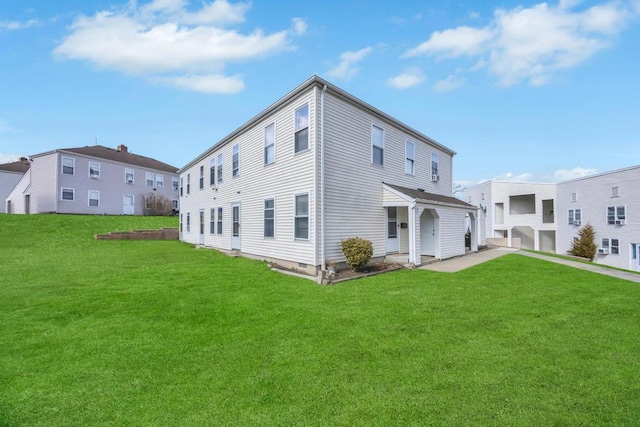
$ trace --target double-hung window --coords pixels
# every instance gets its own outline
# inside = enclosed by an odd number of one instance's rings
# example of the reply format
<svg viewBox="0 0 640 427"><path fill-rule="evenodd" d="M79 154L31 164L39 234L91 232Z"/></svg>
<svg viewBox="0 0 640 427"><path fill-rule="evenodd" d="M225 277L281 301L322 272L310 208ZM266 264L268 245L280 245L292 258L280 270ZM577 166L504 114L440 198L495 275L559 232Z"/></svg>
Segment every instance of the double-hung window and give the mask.
<svg viewBox="0 0 640 427"><path fill-rule="evenodd" d="M309 108L307 103L305 105L295 110L295 126L294 133L295 131L294 146L294 153L298 153L305 150L309 149L309 132L308 128L309 124Z"/></svg>
<svg viewBox="0 0 640 427"><path fill-rule="evenodd" d="M432 153L431 156L431 167L432 181L436 181L439 179L438 166L438 156L436 153Z"/></svg>
<svg viewBox="0 0 640 427"><path fill-rule="evenodd" d="M413 142L409 141L405 141L405 173L411 175L415 175L415 146Z"/></svg>
<svg viewBox="0 0 640 427"><path fill-rule="evenodd" d="M611 224L620 225L624 225L626 221L626 205L619 205L617 206L611 206L607 207L607 223L611 225Z"/></svg>
<svg viewBox="0 0 640 427"><path fill-rule="evenodd" d="M216 211L215 207L210 209L210 234L215 234L215 211Z"/></svg>
<svg viewBox="0 0 640 427"><path fill-rule="evenodd" d="M132 169L125 169L125 183L129 184L133 184L134 182L134 170Z"/></svg>
<svg viewBox="0 0 640 427"><path fill-rule="evenodd" d="M162 175L156 174L156 188L161 189L163 188L164 182L164 176Z"/></svg>
<svg viewBox="0 0 640 427"><path fill-rule="evenodd" d="M188 196L190 193L190 174L191 173L187 174L187 188L186 192Z"/></svg>
<svg viewBox="0 0 640 427"><path fill-rule="evenodd" d="M61 200L68 201L74 201L75 197L75 190L72 188L64 188L64 186L61 190Z"/></svg>
<svg viewBox="0 0 640 427"><path fill-rule="evenodd" d="M581 225L581 209L572 209L568 210L568 224L571 225Z"/></svg>
<svg viewBox="0 0 640 427"><path fill-rule="evenodd" d="M275 162L275 124L273 123L265 128L264 135L264 164L266 165L271 164Z"/></svg>
<svg viewBox="0 0 640 427"><path fill-rule="evenodd" d="M275 234L275 200L272 198L264 200L264 232L263 234L265 238L273 238Z"/></svg>
<svg viewBox="0 0 640 427"><path fill-rule="evenodd" d="M222 236L223 232L223 208L218 206L217 211L217 234Z"/></svg>
<svg viewBox="0 0 640 427"><path fill-rule="evenodd" d="M295 207L294 230L294 238L301 240L309 240L309 194L301 194L295 196Z"/></svg>
<svg viewBox="0 0 640 427"><path fill-rule="evenodd" d="M605 249L605 253L608 252L608 253L618 255L619 253L619 239L607 238L602 238L601 243L601 249Z"/></svg>
<svg viewBox="0 0 640 427"><path fill-rule="evenodd" d="M89 207L99 207L100 194L99 191L95 191L89 190L88 193L88 203Z"/></svg>
<svg viewBox="0 0 640 427"><path fill-rule="evenodd" d="M204 165L201 165L199 169L199 189L204 189Z"/></svg>
<svg viewBox="0 0 640 427"><path fill-rule="evenodd" d="M216 181L216 159L214 158L210 160L210 184L211 186L215 185Z"/></svg>
<svg viewBox="0 0 640 427"><path fill-rule="evenodd" d="M189 232L190 232L190 212L187 212L186 217L187 221L186 222L186 231Z"/></svg>
<svg viewBox="0 0 640 427"><path fill-rule="evenodd" d="M239 176L239 145L237 144L233 146L232 167L232 176L234 177Z"/></svg>
<svg viewBox="0 0 640 427"><path fill-rule="evenodd" d="M74 175L75 173L75 160L74 158L66 157L62 157L62 172L63 174L67 174Z"/></svg>
<svg viewBox="0 0 640 427"><path fill-rule="evenodd" d="M376 125L372 125L371 141L372 147L372 164L383 165L384 163L384 130Z"/></svg>
<svg viewBox="0 0 640 427"><path fill-rule="evenodd" d="M99 179L100 177L100 163L96 162L89 162L89 177L93 179Z"/></svg>
<svg viewBox="0 0 640 427"><path fill-rule="evenodd" d="M223 178L223 167L222 169L223 163L223 155L221 154L219 154L217 158L217 181L218 183L222 182Z"/></svg>
<svg viewBox="0 0 640 427"><path fill-rule="evenodd" d="M184 179L182 176L180 179L180 196L183 196L183 190L184 186L183 188Z"/></svg>
<svg viewBox="0 0 640 427"><path fill-rule="evenodd" d="M146 172L146 186L153 187L154 185L154 174L150 172Z"/></svg>
<svg viewBox="0 0 640 427"><path fill-rule="evenodd" d="M174 190L178 190L179 186L179 181L177 177L172 177L172 189Z"/></svg>

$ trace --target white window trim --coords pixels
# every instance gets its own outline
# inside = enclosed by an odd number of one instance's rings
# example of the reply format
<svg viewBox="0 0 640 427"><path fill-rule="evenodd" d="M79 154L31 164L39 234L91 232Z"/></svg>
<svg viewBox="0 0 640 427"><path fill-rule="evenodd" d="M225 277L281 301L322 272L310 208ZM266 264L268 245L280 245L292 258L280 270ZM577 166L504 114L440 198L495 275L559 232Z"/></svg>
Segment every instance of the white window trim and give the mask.
<svg viewBox="0 0 640 427"><path fill-rule="evenodd" d="M439 157L437 153L433 152L432 151L430 158L430 169L432 177L434 175L439 176L440 169L439 166ZM433 164L435 163L436 165L436 169L434 172Z"/></svg>
<svg viewBox="0 0 640 427"><path fill-rule="evenodd" d="M415 153L416 147L415 143L409 140L405 140L405 174L412 176L415 176ZM410 143L413 147L413 156L410 158L408 155L408 148ZM411 171L407 171L407 160L411 160L412 169Z"/></svg>
<svg viewBox="0 0 640 427"><path fill-rule="evenodd" d="M189 233L190 233L191 225L191 221L190 212L187 212L186 215L186 220L187 218L186 225L186 232Z"/></svg>
<svg viewBox="0 0 640 427"><path fill-rule="evenodd" d="M232 178L235 178L240 176L240 149L239 144L235 144L232 148L232 159L231 163L232 171ZM234 169L234 158L237 153L237 168Z"/></svg>
<svg viewBox="0 0 640 427"><path fill-rule="evenodd" d="M217 224L216 220L216 216L217 208L214 206L212 206L209 211L210 215L210 220L209 224L210 228L209 231L209 235L216 235Z"/></svg>
<svg viewBox="0 0 640 427"><path fill-rule="evenodd" d="M178 177L172 177L172 190L176 191L179 190L179 181Z"/></svg>
<svg viewBox="0 0 640 427"><path fill-rule="evenodd" d="M374 123L372 123L370 133L371 156L370 160L372 165L384 167L385 161L385 143L386 133L385 129L381 126ZM382 146L380 147L374 144L374 128L380 129L382 132ZM381 162L383 163L379 164L374 162L374 147L380 148L382 151Z"/></svg>
<svg viewBox="0 0 640 427"><path fill-rule="evenodd" d="M578 194L577 192L573 192L571 193L570 194L570 202L577 202L578 200Z"/></svg>
<svg viewBox="0 0 640 427"><path fill-rule="evenodd" d="M86 206L91 207L100 207L100 191L94 190L88 190L88 202L87 200L88 205ZM91 193L96 193L97 195L97 199L98 203L97 206L92 206L91 203L92 198L91 197Z"/></svg>
<svg viewBox="0 0 640 427"><path fill-rule="evenodd" d="M605 209L605 216L607 225L614 225L619 221L627 221L627 212L626 205L615 205L611 206L607 206ZM609 222L609 208L613 208L614 210L614 218L613 223ZM618 213L618 208L620 208L621 207L625 208L624 209L624 218L621 218Z"/></svg>
<svg viewBox="0 0 640 427"><path fill-rule="evenodd" d="M153 172L145 172L145 186L149 187L153 187L155 183L155 177ZM151 185L149 185L149 181L151 181Z"/></svg>
<svg viewBox="0 0 640 427"><path fill-rule="evenodd" d="M62 156L61 167L61 174L66 175L75 175L76 168L75 165L75 158L71 157ZM65 159L67 160L71 160L72 164L73 172L70 174L64 172L64 170L65 164L64 166Z"/></svg>
<svg viewBox="0 0 640 427"><path fill-rule="evenodd" d="M311 137L309 129L310 127L310 111L309 102L307 102L294 109L293 115L294 129L293 148L293 152L294 156L311 150ZM307 128L307 148L299 151L296 151L295 137L297 133ZM299 110L303 109L306 105L307 109L307 124L306 128L297 129L296 114Z"/></svg>
<svg viewBox="0 0 640 427"><path fill-rule="evenodd" d="M224 210L223 206L217 206L216 211L216 234L220 236L224 235L223 234L224 228L223 221L222 221L224 217ZM222 210L222 215L220 215L220 214Z"/></svg>
<svg viewBox="0 0 640 427"><path fill-rule="evenodd" d="M264 127L264 146L263 150L264 160L263 166L268 166L276 163L276 124L277 123L273 122ZM273 127L273 140L272 144L268 145L267 144L266 132L269 127ZM266 152L268 147L272 147L273 151L273 161L267 164L267 159Z"/></svg>
<svg viewBox="0 0 640 427"><path fill-rule="evenodd" d="M274 196L271 196L263 198L263 239L272 240L276 239L276 197ZM264 214L266 210L265 206L265 202L268 200L273 200L273 209L272 207L273 215L273 236L265 236L264 230L265 232L264 222L265 218ZM295 215L295 210L294 213Z"/></svg>
<svg viewBox="0 0 640 427"><path fill-rule="evenodd" d="M199 168L199 189L202 190L205 188L204 182L205 174L204 169L205 171L205 166L203 163Z"/></svg>
<svg viewBox="0 0 640 427"><path fill-rule="evenodd" d="M74 188L66 187L62 187L61 190L60 196L60 200L66 202L75 201L75 190ZM71 191L72 197L72 199L64 199L63 196L65 190L70 191Z"/></svg>
<svg viewBox="0 0 640 427"><path fill-rule="evenodd" d="M612 255L620 255L620 239L618 238L610 238L609 243L610 241L610 246L609 253ZM615 246L613 245L613 241L615 240L617 241L617 245ZM617 251L614 254L614 247L615 247Z"/></svg>
<svg viewBox="0 0 640 427"><path fill-rule="evenodd" d="M160 174L156 174L155 177L155 182L156 188L164 188L164 175Z"/></svg>
<svg viewBox="0 0 640 427"><path fill-rule="evenodd" d="M582 221L581 208L577 208L573 209L569 209L568 212L568 225L574 225L576 221ZM578 213L579 212L580 219L576 218L576 213Z"/></svg>
<svg viewBox="0 0 640 427"><path fill-rule="evenodd" d="M124 178L124 182L127 184L134 184L135 182L135 171L132 169L127 168L125 169ZM128 172L130 172L131 176L131 182L128 181L127 176Z"/></svg>
<svg viewBox="0 0 640 427"><path fill-rule="evenodd" d="M209 186L213 187L214 186L216 185L217 181L217 157L215 156L209 160Z"/></svg>
<svg viewBox="0 0 640 427"><path fill-rule="evenodd" d="M293 194L293 219L294 217L293 226L293 233L294 241L306 242L310 242L311 230L311 211L310 207L311 203L310 191L302 191ZM299 217L296 213L296 198L299 196L304 196L305 194L307 197L307 219L308 235L307 239L303 238L296 237L296 219Z"/></svg>
<svg viewBox="0 0 640 427"><path fill-rule="evenodd" d="M611 198L615 198L619 197L619 186L612 186L610 190L610 196Z"/></svg>
<svg viewBox="0 0 640 427"><path fill-rule="evenodd" d="M223 155L221 152L217 157L216 165L217 169L216 174L216 182L217 184L223 182L223 170L224 172L223 165L224 161L223 160Z"/></svg>
<svg viewBox="0 0 640 427"><path fill-rule="evenodd" d="M101 166L99 162L89 161L88 166L88 177L94 179L99 179L101 178ZM93 177L91 173L91 171L92 165L97 166L97 176L94 178Z"/></svg>

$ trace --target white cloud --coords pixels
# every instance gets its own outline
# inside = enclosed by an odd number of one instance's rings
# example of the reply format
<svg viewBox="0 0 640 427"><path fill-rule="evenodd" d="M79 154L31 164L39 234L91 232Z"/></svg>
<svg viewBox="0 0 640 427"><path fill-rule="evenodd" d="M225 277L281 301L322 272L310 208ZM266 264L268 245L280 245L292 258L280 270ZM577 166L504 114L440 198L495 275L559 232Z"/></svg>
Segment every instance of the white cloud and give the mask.
<svg viewBox="0 0 640 427"><path fill-rule="evenodd" d="M0 164L9 163L18 161L19 157L18 155L4 153L0 152Z"/></svg>
<svg viewBox="0 0 640 427"><path fill-rule="evenodd" d="M508 86L527 80L531 85L542 85L547 83L556 71L577 66L612 43L612 37L639 14L628 3L616 2L593 6L580 11L574 9L580 2L573 0L563 0L556 6L550 6L545 2L527 8L495 9L493 20L488 25L478 28L466 26L435 32L423 43L405 52L404 57L424 55L440 58L451 58L468 57L486 65L486 70L497 78L498 84ZM469 71L479 71L477 66Z"/></svg>
<svg viewBox="0 0 640 427"><path fill-rule="evenodd" d="M456 89L461 86L465 82L464 78L455 75L451 75L445 79L439 81L432 86L432 89L438 92L445 92L450 91Z"/></svg>
<svg viewBox="0 0 640 427"><path fill-rule="evenodd" d="M406 89L418 85L423 82L427 78L419 68L411 68L402 73L397 76L387 79L387 84L392 87L399 89Z"/></svg>
<svg viewBox="0 0 640 427"><path fill-rule="evenodd" d="M576 167L572 169L564 169L556 170L553 174L554 180L559 181L564 181L583 177L594 174L595 174L598 170L589 168Z"/></svg>
<svg viewBox="0 0 640 427"><path fill-rule="evenodd" d="M37 24L38 20L33 19L26 21L0 21L0 29L9 30L18 30L25 29Z"/></svg>
<svg viewBox="0 0 640 427"><path fill-rule="evenodd" d="M133 0L125 8L111 11L101 11L92 16L81 16L74 21L68 34L54 52L57 57L72 60L86 60L99 67L146 77L153 81L203 93L231 93L242 89L244 85L239 76L225 76L224 70L227 63L248 61L292 49L291 36L300 34L306 30L306 22L296 17L293 22L293 28L268 34L258 29L246 34L227 27L244 21L250 3L239 3L231 4L224 0L203 3L199 10L189 11L184 0L155 0L141 6Z"/></svg>
<svg viewBox="0 0 640 427"><path fill-rule="evenodd" d="M366 56L372 52L372 47L366 47L357 51L346 51L340 55L340 63L336 66L327 71L327 75L334 78L346 80L353 78L357 74L359 70L355 65L363 60Z"/></svg>

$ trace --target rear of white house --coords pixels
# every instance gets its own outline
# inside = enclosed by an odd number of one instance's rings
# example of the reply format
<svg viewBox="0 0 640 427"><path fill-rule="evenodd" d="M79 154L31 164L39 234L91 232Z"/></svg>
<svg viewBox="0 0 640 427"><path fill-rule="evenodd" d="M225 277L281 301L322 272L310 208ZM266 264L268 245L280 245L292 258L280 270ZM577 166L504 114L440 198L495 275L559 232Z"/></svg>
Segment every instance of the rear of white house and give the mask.
<svg viewBox="0 0 640 427"><path fill-rule="evenodd" d="M84 147L60 149L34 155L29 158L30 167L5 200L6 211L13 214L48 213L126 215L142 215L149 211L145 203L152 199L166 198L172 203L174 209L178 210L178 181L177 168L154 159L129 152L127 146L121 145L114 149L98 145Z"/></svg>
<svg viewBox="0 0 640 427"><path fill-rule="evenodd" d="M356 236L372 240L375 258L382 259L388 254L400 254L409 263L420 265L423 254L441 259L465 254L465 218L471 217L475 234L477 209L452 196L452 165L453 151L318 77L314 76L180 169L180 216L181 240L195 244L236 251L251 257L268 260L311 274L316 274L329 261L339 263L345 261L340 247L343 239ZM477 250L477 233L470 248Z"/></svg>
<svg viewBox="0 0 640 427"><path fill-rule="evenodd" d="M598 263L620 268L640 271L640 222L638 218L640 214L640 166L634 166L564 182L557 184L557 209L558 213L557 244L559 253L565 253L570 249L573 238L578 236L579 227L589 224L595 229L598 252L594 261Z"/></svg>

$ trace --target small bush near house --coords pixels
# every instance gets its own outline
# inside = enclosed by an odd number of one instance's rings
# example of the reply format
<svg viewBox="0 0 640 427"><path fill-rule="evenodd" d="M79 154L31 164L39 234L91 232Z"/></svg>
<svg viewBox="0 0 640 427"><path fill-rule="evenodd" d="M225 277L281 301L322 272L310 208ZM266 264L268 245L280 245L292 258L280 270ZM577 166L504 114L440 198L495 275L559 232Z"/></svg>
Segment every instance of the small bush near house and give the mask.
<svg viewBox="0 0 640 427"><path fill-rule="evenodd" d="M154 193L150 193L145 196L145 215L150 216L168 216L172 215L173 208L171 200L164 196L155 194Z"/></svg>
<svg viewBox="0 0 640 427"><path fill-rule="evenodd" d="M595 242L595 232L593 228L590 224L587 224L578 231L578 237L574 237L571 248L568 252L570 255L587 258L592 261L597 251L597 246Z"/></svg>
<svg viewBox="0 0 640 427"><path fill-rule="evenodd" d="M352 237L341 241L342 250L346 258L346 262L350 266L352 270L357 271L366 265L370 260L373 254L373 249L372 242L368 240L356 237Z"/></svg>

